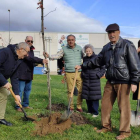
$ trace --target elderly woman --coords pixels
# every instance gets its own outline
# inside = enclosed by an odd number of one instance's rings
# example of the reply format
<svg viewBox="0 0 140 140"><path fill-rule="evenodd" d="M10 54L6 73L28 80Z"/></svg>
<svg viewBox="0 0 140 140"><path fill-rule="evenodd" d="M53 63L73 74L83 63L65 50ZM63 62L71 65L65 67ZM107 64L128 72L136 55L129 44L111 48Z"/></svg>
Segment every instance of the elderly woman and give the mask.
<svg viewBox="0 0 140 140"><path fill-rule="evenodd" d="M83 81L82 94L82 99L86 99L87 106L88 108L88 112L94 115L91 117L96 117L98 116L99 100L101 99L101 95L100 78L104 75L105 71L105 66L101 67L91 67L87 66L87 64L90 60L91 59L97 56L95 55L93 46L91 44L87 44L84 48L84 53L85 51L86 55L83 59L83 65L81 66L82 70L82 75L81 73Z"/></svg>

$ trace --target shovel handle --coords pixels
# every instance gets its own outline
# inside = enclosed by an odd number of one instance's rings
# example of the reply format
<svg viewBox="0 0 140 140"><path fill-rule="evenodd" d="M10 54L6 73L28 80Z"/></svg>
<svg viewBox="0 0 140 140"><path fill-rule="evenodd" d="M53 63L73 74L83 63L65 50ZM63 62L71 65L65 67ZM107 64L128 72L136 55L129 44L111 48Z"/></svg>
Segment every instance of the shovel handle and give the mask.
<svg viewBox="0 0 140 140"><path fill-rule="evenodd" d="M140 83L139 81L139 85L138 96L138 100L140 100Z"/></svg>
<svg viewBox="0 0 140 140"><path fill-rule="evenodd" d="M10 87L9 90L14 98L18 103L19 106L22 110L22 106L17 99L12 89Z"/></svg>
<svg viewBox="0 0 140 140"><path fill-rule="evenodd" d="M76 69L75 74L73 85L70 97L72 98L73 96L73 94L75 86L77 76L78 72L78 69Z"/></svg>

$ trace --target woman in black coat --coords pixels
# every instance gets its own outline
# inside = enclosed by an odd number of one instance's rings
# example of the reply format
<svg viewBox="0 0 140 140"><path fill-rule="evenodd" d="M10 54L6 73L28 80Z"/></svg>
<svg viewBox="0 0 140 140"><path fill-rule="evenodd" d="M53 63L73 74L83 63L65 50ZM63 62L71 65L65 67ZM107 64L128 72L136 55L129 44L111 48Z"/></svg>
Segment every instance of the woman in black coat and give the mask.
<svg viewBox="0 0 140 140"><path fill-rule="evenodd" d="M93 116L93 117L97 117L98 116L99 100L101 99L101 95L100 78L104 75L105 71L105 66L99 67L91 67L87 66L87 64L90 60L91 59L97 56L95 55L93 46L91 44L87 44L84 48L84 50L86 54L86 55L83 59L83 65L81 66L82 70L83 87L82 88L82 99L86 99L87 106L88 108L88 112L94 115Z"/></svg>

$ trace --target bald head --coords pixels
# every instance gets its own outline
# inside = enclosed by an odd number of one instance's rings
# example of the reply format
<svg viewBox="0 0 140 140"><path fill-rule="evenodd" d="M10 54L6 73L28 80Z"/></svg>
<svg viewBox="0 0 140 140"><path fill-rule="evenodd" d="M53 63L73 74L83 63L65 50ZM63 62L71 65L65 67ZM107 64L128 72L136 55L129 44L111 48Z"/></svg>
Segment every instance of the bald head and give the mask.
<svg viewBox="0 0 140 140"><path fill-rule="evenodd" d="M26 36L25 42L31 47L33 44L33 37L31 36Z"/></svg>

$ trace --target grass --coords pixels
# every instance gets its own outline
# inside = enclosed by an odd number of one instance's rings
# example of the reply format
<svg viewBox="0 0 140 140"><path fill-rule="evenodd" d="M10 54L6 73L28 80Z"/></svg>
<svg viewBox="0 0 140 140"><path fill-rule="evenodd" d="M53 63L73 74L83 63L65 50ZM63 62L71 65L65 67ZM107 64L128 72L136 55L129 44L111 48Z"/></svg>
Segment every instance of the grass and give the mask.
<svg viewBox="0 0 140 140"><path fill-rule="evenodd" d="M72 125L72 128L66 131L61 135L62 134L50 134L43 137L37 136L33 136L31 135L33 130L34 130L35 125L31 122L26 122L21 119L22 116L23 118L23 113L16 112L14 108L15 104L13 97L10 95L8 98L6 113L5 118L6 120L11 122L14 125L12 127L8 127L3 125L0 125L0 140L57 140L109 140L114 140L115 138L119 133L119 113L118 109L117 102L115 102L111 115L112 124L113 128L114 126L113 133L105 133L97 134L93 128L97 127L98 129L101 128L101 115L100 113L98 118L92 118L91 115L88 115L85 113L82 114L91 121L91 125L82 125L80 126ZM46 75L34 75L34 78L32 86L32 91L30 97L30 106L34 108L33 110L26 110L27 115L30 116L30 115L43 113L44 114L48 112L45 108L48 104L48 99L47 84ZM66 105L68 104L67 100L67 96L66 87L62 84L61 83L62 76L51 76L51 85L52 103L63 103ZM140 127L138 128L131 127L132 134L131 137L127 138L127 140L133 140L131 139L140 140ZM131 107L134 111L136 107L136 101L132 101L132 92L131 94L130 99L131 103ZM104 87L106 82L106 79L101 79L101 88L103 94ZM83 104L82 106L84 111L87 112L87 108L85 100L83 100ZM101 110L101 100L100 102L99 113ZM74 103L76 103L76 97L74 97Z"/></svg>

